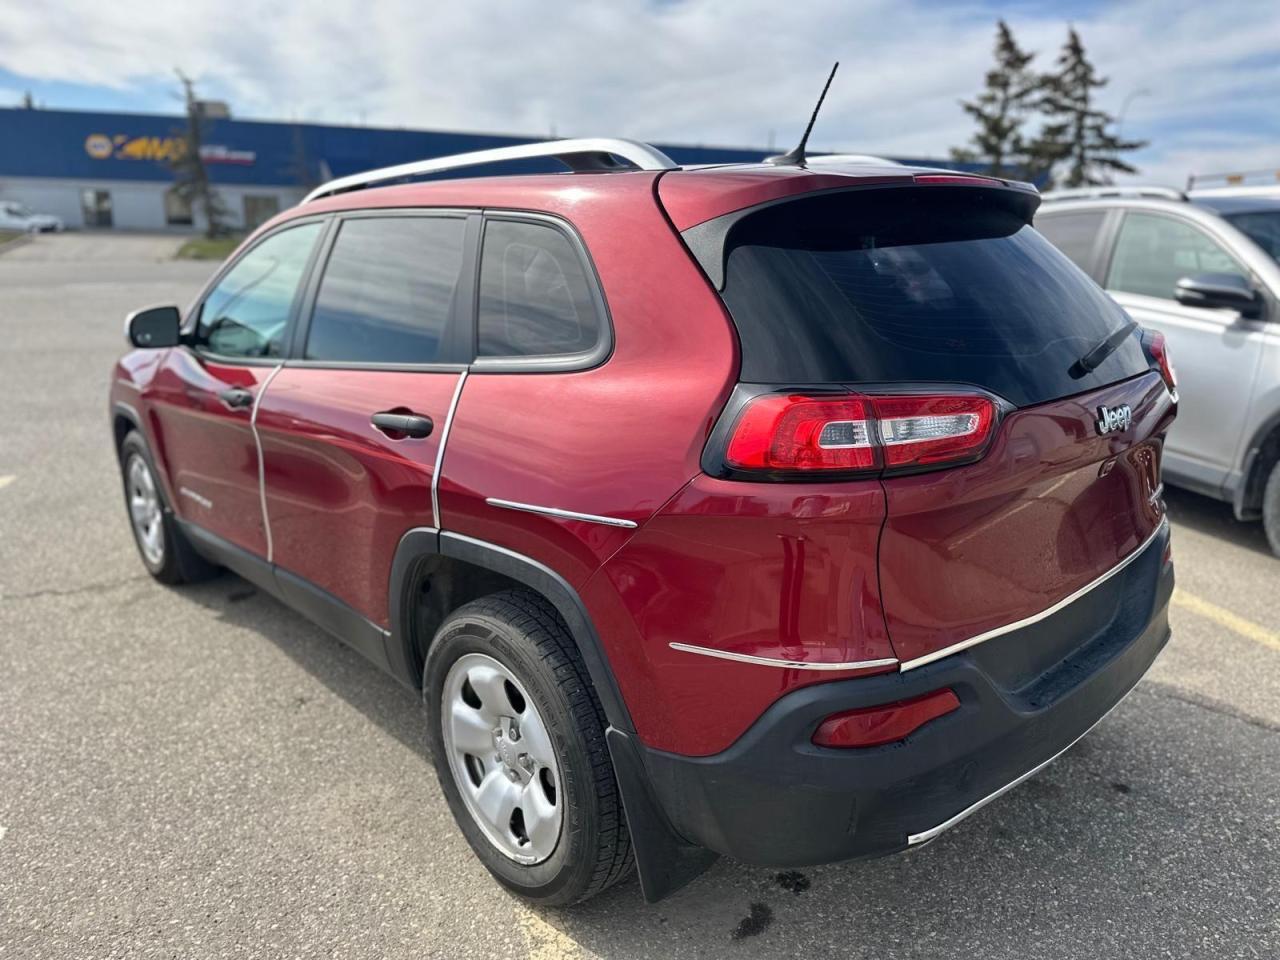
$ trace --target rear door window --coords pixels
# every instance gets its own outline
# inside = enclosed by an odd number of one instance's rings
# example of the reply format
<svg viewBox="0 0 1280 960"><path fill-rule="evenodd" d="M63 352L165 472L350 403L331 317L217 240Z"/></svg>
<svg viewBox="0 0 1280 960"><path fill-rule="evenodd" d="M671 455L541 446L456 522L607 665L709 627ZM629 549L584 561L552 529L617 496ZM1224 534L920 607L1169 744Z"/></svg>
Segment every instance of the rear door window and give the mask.
<svg viewBox="0 0 1280 960"><path fill-rule="evenodd" d="M1098 240L1106 214L1102 211L1083 211L1074 213L1066 213L1036 218L1035 227L1081 269L1091 273L1095 267Z"/></svg>
<svg viewBox="0 0 1280 960"><path fill-rule="evenodd" d="M404 216L400 217L360 217L343 221L332 247L316 297L304 351L304 359L331 362L421 364L439 362L444 357L463 258L464 219L459 217Z"/></svg>
<svg viewBox="0 0 1280 960"><path fill-rule="evenodd" d="M489 220L485 227L481 259L477 329L479 358L563 356L588 353L598 346L603 329L585 263L565 234L555 226L528 221Z"/></svg>
<svg viewBox="0 0 1280 960"><path fill-rule="evenodd" d="M814 196L778 204L748 216L732 227L726 242L724 300L739 331L744 383L970 383L991 391L1020 407L1076 394L1144 372L1149 367L1135 332L1092 372L1080 372L1075 361L1128 320L1124 313L1095 283L1026 222L1025 200L1006 191L967 187L920 187L855 191Z"/></svg>
<svg viewBox="0 0 1280 960"><path fill-rule="evenodd" d="M1173 300L1177 283L1181 278L1207 273L1226 273L1247 277L1247 270L1201 229L1182 220L1153 214L1127 213L1122 224L1108 271L1107 289Z"/></svg>

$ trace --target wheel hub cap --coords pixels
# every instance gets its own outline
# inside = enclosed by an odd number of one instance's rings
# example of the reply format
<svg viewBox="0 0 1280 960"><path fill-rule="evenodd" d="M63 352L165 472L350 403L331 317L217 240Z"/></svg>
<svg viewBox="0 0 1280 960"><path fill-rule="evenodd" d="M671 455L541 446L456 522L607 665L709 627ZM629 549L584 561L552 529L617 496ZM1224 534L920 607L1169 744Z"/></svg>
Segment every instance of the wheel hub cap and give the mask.
<svg viewBox="0 0 1280 960"><path fill-rule="evenodd" d="M486 654L465 654L448 671L442 693L442 732L450 768L468 812L489 841L505 855L522 864L538 863L550 857L558 842L563 820L560 770L547 728L524 687L507 667Z"/></svg>
<svg viewBox="0 0 1280 960"><path fill-rule="evenodd" d="M127 488L131 521L140 548L148 563L158 567L164 560L163 514L155 482L147 463L138 454L133 454L128 462L127 475Z"/></svg>

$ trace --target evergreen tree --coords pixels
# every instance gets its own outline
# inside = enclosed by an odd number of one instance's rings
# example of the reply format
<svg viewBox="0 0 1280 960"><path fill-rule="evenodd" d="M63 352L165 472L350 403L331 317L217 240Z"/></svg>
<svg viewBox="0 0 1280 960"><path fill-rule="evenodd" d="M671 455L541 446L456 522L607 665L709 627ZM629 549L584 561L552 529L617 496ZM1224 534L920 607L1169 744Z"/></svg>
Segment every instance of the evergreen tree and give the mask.
<svg viewBox="0 0 1280 960"><path fill-rule="evenodd" d="M1146 141L1123 140L1108 131L1115 118L1094 106L1093 92L1107 84L1107 78L1098 76L1084 49L1078 33L1072 27L1066 42L1056 62L1057 72L1044 77L1037 105L1046 117L1046 122L1030 149L1033 166L1046 172L1059 163L1065 163L1067 169L1060 185L1070 187L1108 184L1116 172L1134 173L1137 169L1120 158L1119 154L1146 146Z"/></svg>
<svg viewBox="0 0 1280 960"><path fill-rule="evenodd" d="M1007 23L1000 19L994 48L995 65L986 75L985 88L973 101L961 101L962 109L976 121L978 128L970 140L971 146L951 149L952 157L959 161L984 163L989 173L999 176L1026 175L1028 144L1022 133L1040 81L1028 67L1036 54L1023 51L1018 45Z"/></svg>
<svg viewBox="0 0 1280 960"><path fill-rule="evenodd" d="M201 150L203 145L204 125L203 104L197 99L192 81L180 70L176 72L183 87L187 124L181 135L182 146L169 161L175 180L175 192L192 208L199 207L205 215L206 235L211 238L226 234L226 208L208 176Z"/></svg>

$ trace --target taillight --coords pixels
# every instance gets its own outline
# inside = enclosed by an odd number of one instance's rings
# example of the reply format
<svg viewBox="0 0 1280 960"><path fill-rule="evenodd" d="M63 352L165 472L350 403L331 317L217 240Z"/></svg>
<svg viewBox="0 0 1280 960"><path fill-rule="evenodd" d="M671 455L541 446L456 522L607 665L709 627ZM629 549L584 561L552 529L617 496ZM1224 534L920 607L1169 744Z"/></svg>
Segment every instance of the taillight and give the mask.
<svg viewBox="0 0 1280 960"><path fill-rule="evenodd" d="M794 395L769 395L753 399L742 412L731 436L726 453L728 464L737 469L794 470L852 470L870 468L876 466L870 424L865 403L860 399L823 398Z"/></svg>
<svg viewBox="0 0 1280 960"><path fill-rule="evenodd" d="M872 403L886 467L928 465L966 460L984 448L990 435L995 415L995 404L988 398L976 395L944 396L889 396L873 398Z"/></svg>
<svg viewBox="0 0 1280 960"><path fill-rule="evenodd" d="M999 179L977 176L971 176L960 174L918 174L913 177L913 183L927 185L958 185L996 187L1002 187L1006 184Z"/></svg>
<svg viewBox="0 0 1280 960"><path fill-rule="evenodd" d="M830 716L819 725L812 737L812 742L819 746L838 748L872 747L900 741L927 723L959 708L961 702L951 689L942 689L913 699L847 711Z"/></svg>
<svg viewBox="0 0 1280 960"><path fill-rule="evenodd" d="M749 397L741 406L722 445L724 465L732 472L781 474L850 473L924 469L978 460L992 437L998 411L993 399L978 393L921 394L897 395L769 393Z"/></svg>
<svg viewBox="0 0 1280 960"><path fill-rule="evenodd" d="M1159 331L1149 330L1144 333L1143 338L1148 351L1151 356L1158 364L1162 377L1171 393L1176 394L1177 383L1176 374L1169 352L1165 336Z"/></svg>

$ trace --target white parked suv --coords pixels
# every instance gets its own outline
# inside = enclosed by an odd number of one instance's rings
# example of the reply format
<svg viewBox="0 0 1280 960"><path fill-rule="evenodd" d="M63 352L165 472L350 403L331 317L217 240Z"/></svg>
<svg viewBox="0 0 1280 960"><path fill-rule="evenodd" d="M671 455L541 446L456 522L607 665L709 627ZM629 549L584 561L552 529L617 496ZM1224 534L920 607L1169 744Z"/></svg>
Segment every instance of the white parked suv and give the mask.
<svg viewBox="0 0 1280 960"><path fill-rule="evenodd" d="M1106 289L1141 325L1163 331L1178 372L1180 415L1168 434L1163 461L1165 480L1232 503L1238 520L1262 519L1273 551L1280 555L1280 199L1261 196L1188 195L1166 188L1110 187L1049 193L1036 216L1034 226Z"/></svg>
<svg viewBox="0 0 1280 960"><path fill-rule="evenodd" d="M24 232L58 232L64 229L64 222L56 216L35 213L22 204L14 201L0 201L0 230Z"/></svg>

